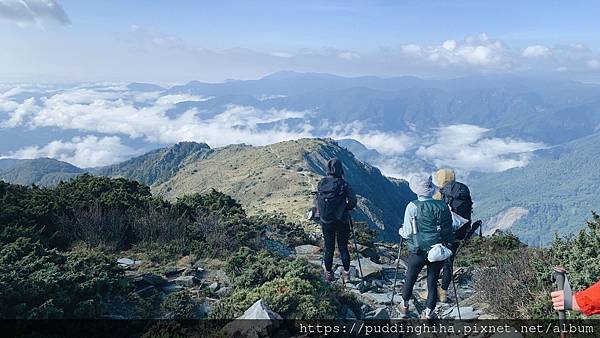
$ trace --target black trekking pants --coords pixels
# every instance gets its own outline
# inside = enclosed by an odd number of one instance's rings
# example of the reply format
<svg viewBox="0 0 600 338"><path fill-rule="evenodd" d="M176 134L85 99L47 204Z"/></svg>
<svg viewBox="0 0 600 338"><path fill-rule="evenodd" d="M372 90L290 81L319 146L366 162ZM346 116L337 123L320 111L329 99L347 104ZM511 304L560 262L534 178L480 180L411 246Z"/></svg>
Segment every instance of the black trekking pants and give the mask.
<svg viewBox="0 0 600 338"><path fill-rule="evenodd" d="M453 265L455 257L456 252L460 243L461 242L454 242L449 248L454 254L444 261L442 276L441 289L448 290L453 278Z"/></svg>
<svg viewBox="0 0 600 338"><path fill-rule="evenodd" d="M349 222L333 222L335 223L322 224L322 230L324 241L324 263L326 271L332 271L333 258L336 240L337 240L338 249L340 253L340 257L345 271L349 271L350 265L350 254L348 248L348 243L350 235L350 227Z"/></svg>
<svg viewBox="0 0 600 338"><path fill-rule="evenodd" d="M408 270L407 268L402 297L406 305L413 295L413 289L419 274L425 265L427 268L427 286L428 294L426 304L427 308L433 311L435 308L437 301L437 285L440 271L445 261L433 262L429 262L427 259L427 253L420 254L410 253L407 260Z"/></svg>

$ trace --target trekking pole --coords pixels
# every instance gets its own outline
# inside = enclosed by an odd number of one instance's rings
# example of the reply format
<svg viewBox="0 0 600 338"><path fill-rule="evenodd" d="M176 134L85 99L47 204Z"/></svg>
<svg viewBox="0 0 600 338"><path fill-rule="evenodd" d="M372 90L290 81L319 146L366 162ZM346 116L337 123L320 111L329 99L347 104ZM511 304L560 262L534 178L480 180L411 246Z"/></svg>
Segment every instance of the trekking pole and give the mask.
<svg viewBox="0 0 600 338"><path fill-rule="evenodd" d="M554 270L554 276L556 280L557 284L557 290L560 291L564 291L565 287L566 274L566 270L564 268L560 267L555 267ZM566 316L566 311L564 310L558 310L559 324L561 328L560 336L561 338L565 338L566 337L566 333L562 330Z"/></svg>
<svg viewBox="0 0 600 338"><path fill-rule="evenodd" d="M452 276L452 281L454 292L456 303L459 320L462 320L459 303L459 300L457 292L456 285L454 278L454 276Z"/></svg>
<svg viewBox="0 0 600 338"><path fill-rule="evenodd" d="M360 292L364 292L366 288L366 287L362 270L362 267L360 261L358 247L356 237L356 232L355 234L352 218L353 217L349 216L349 221L352 233L356 257L358 264L361 281L360 285L358 289Z"/></svg>
<svg viewBox="0 0 600 338"><path fill-rule="evenodd" d="M454 257L455 259L459 251L479 228L480 232L481 230L481 226L482 222L480 221L476 221L472 226L471 230L468 232L464 239L460 241L459 245L454 253ZM454 276L454 271L451 271L452 275L452 282L455 298L456 304L459 320L462 320L461 315L459 303L460 302L457 291Z"/></svg>
<svg viewBox="0 0 600 338"><path fill-rule="evenodd" d="M396 265L395 274L394 278L392 294L391 299L391 305L393 308L394 303L394 299L396 287L397 280L400 262L400 258L403 241L403 237L401 235L398 249L398 253Z"/></svg>

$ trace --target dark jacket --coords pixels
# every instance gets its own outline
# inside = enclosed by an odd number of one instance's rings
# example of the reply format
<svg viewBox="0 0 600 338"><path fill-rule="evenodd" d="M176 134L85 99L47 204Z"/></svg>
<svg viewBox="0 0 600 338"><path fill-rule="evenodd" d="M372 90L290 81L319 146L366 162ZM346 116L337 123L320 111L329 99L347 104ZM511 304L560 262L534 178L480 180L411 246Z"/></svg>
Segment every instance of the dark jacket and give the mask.
<svg viewBox="0 0 600 338"><path fill-rule="evenodd" d="M349 211L354 209L357 204L357 199L356 195L350 186L343 178L344 173L343 168L341 161L336 158L332 158L328 163L327 168L327 176L319 182L319 186L326 183L331 184L342 184L344 188L344 192L346 200L345 206L342 206L339 211L336 218L346 222L349 221Z"/></svg>

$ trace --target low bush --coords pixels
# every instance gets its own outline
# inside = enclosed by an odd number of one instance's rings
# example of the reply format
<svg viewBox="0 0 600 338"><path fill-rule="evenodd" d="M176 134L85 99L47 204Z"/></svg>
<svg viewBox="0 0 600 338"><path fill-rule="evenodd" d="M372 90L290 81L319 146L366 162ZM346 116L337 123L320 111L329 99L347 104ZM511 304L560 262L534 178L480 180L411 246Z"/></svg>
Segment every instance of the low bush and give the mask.
<svg viewBox="0 0 600 338"><path fill-rule="evenodd" d="M276 312L285 318L296 319L331 319L336 317L343 307L349 307L357 312L359 308L358 302L351 296L336 287L332 287L322 281L319 275L319 269L302 260L297 259L293 260L274 256L265 251L256 252L247 248L241 248L228 262L226 270L230 278L236 286L235 291L220 301L214 310L209 314L209 318L220 319L232 319L241 315L248 307L261 298Z"/></svg>
<svg viewBox="0 0 600 338"><path fill-rule="evenodd" d="M161 304L161 308L163 315L170 319L195 319L199 318L199 313L198 309L199 303L198 301L191 297L187 291L178 291L170 294L165 298Z"/></svg>
<svg viewBox="0 0 600 338"><path fill-rule="evenodd" d="M569 278L574 290L581 290L600 280L600 220L600 216L594 213L586 228L582 229L578 235L561 238L557 236L551 246L547 248L526 248L522 247L515 249L515 240L496 239L495 247L505 249L488 254L484 260L480 260L474 275L475 287L479 300L491 304L490 309L497 315L503 318L556 318L556 313L552 310L549 300L549 293L557 287L551 278L553 266L561 266L567 269ZM582 317L578 313L570 312L571 318Z"/></svg>
<svg viewBox="0 0 600 338"><path fill-rule="evenodd" d="M491 258L504 255L511 252L527 246L521 242L518 237L510 233L500 233L485 237L472 237L460 250L456 257L455 262L455 266L472 266L487 261Z"/></svg>
<svg viewBox="0 0 600 338"><path fill-rule="evenodd" d="M111 297L126 297L130 290L128 284L123 282L123 273L114 262L114 258L94 251L73 251L66 253L46 249L38 242L34 242L28 238L19 238L12 243L3 246L0 252L0 287L2 291L0 299L0 318L88 318L99 317L107 312L106 304Z"/></svg>

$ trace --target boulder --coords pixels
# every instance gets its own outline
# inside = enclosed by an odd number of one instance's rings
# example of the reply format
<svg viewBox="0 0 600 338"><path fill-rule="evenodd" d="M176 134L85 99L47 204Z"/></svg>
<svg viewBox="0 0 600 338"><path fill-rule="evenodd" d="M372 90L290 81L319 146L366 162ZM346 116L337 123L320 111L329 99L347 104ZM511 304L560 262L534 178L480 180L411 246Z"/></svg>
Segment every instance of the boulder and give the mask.
<svg viewBox="0 0 600 338"><path fill-rule="evenodd" d="M122 267L129 268L142 263L144 261L138 260L134 260L130 258L125 257L117 259L117 263Z"/></svg>
<svg viewBox="0 0 600 338"><path fill-rule="evenodd" d="M186 287L193 287L196 281L196 277L194 276L182 276L175 278L173 281L178 285Z"/></svg>
<svg viewBox="0 0 600 338"><path fill-rule="evenodd" d="M359 244L357 244L358 250L359 253L363 256L371 259L377 262L378 262L380 257L375 248L374 248Z"/></svg>
<svg viewBox="0 0 600 338"><path fill-rule="evenodd" d="M380 320L389 320L390 316L388 310L384 307L380 307L370 312L365 315L365 319Z"/></svg>
<svg viewBox="0 0 600 338"><path fill-rule="evenodd" d="M167 282L165 279L160 276L150 273L145 273L140 276L142 281L148 284L158 286L166 284Z"/></svg>
<svg viewBox="0 0 600 338"><path fill-rule="evenodd" d="M168 284L161 287L161 290L166 293L171 293L183 290L184 288L183 286L174 284Z"/></svg>
<svg viewBox="0 0 600 338"><path fill-rule="evenodd" d="M481 312L475 309L471 306L461 306L460 309L461 318L464 320L474 319L478 319L481 314ZM444 318L449 318L458 319L458 312L457 308L454 306L442 314Z"/></svg>
<svg viewBox="0 0 600 338"><path fill-rule="evenodd" d="M217 296L222 297L226 295L227 294L232 291L232 287L221 287L214 292Z"/></svg>
<svg viewBox="0 0 600 338"><path fill-rule="evenodd" d="M167 267L164 272L164 276L168 277L172 277L173 276L178 275L185 271L185 268L181 267Z"/></svg>
<svg viewBox="0 0 600 338"><path fill-rule="evenodd" d="M268 320L280 320L282 319L280 315L272 311L264 301L261 299L256 302L249 308L245 311L243 315L236 319L252 319L257 320L255 319Z"/></svg>
<svg viewBox="0 0 600 338"><path fill-rule="evenodd" d="M243 337L252 337L273 336L274 331L279 327L279 320L283 320L281 316L270 309L261 298L245 311L244 314L226 325L223 330L228 336Z"/></svg>
<svg viewBox="0 0 600 338"><path fill-rule="evenodd" d="M379 274L382 271L383 267L379 264L373 262L369 259L361 259L360 261L362 269L363 275L365 278L370 277L374 277ZM350 263L357 269L359 269L359 266L356 260L355 260Z"/></svg>
<svg viewBox="0 0 600 338"><path fill-rule="evenodd" d="M213 283L208 286L208 288L210 291L211 292L216 292L219 288L220 286L218 282L215 282Z"/></svg>
<svg viewBox="0 0 600 338"><path fill-rule="evenodd" d="M353 292L360 298L368 302L376 304L391 304L391 292L385 293L378 293L370 291L361 293L357 290L350 290ZM395 302L400 300L401 296L399 294L397 289L395 297Z"/></svg>
<svg viewBox="0 0 600 338"><path fill-rule="evenodd" d="M152 285L148 285L134 292L143 297L147 297L152 295L154 293L155 287Z"/></svg>
<svg viewBox="0 0 600 338"><path fill-rule="evenodd" d="M295 253L300 256L304 255L308 255L317 254L320 252L321 248L318 246L307 244L305 245L301 245L294 248Z"/></svg>

